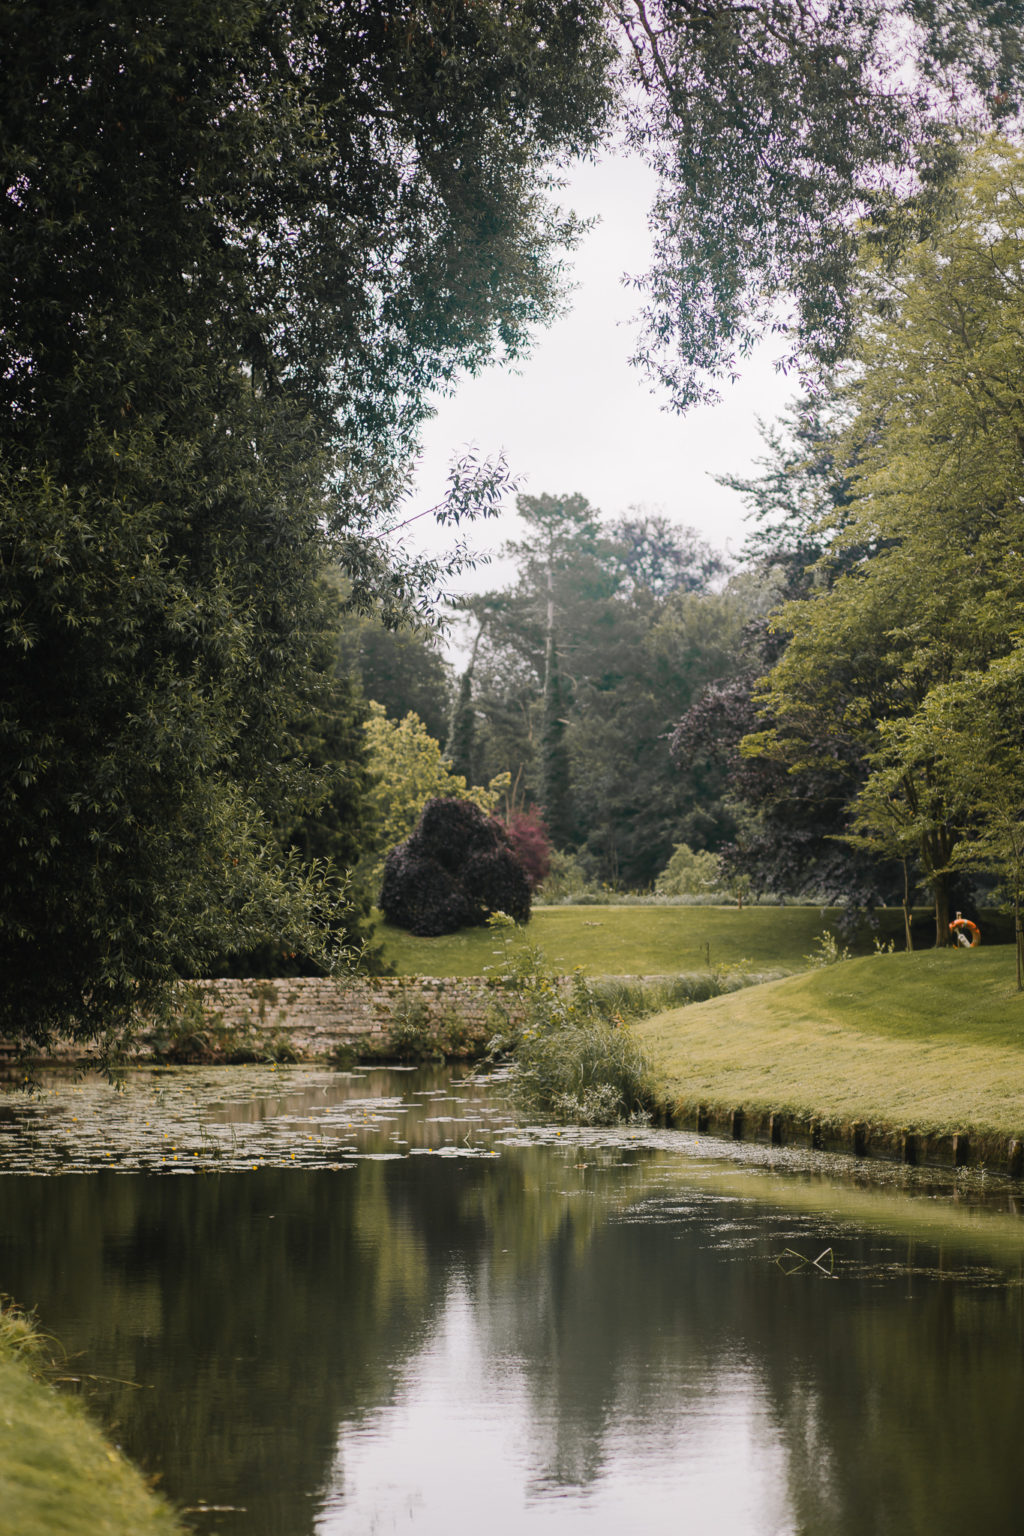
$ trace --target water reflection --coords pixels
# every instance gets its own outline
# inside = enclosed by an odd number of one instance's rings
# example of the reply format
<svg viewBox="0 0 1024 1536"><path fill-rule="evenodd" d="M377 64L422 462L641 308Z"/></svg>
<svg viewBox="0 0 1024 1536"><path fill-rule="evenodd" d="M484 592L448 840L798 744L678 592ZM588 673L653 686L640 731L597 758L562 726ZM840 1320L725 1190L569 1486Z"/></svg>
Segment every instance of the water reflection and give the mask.
<svg viewBox="0 0 1024 1536"><path fill-rule="evenodd" d="M85 1081L25 1105L0 1131L5 1166L39 1167L47 1124L62 1149L58 1166L94 1170L50 1179L14 1172L0 1180L0 1288L32 1306L71 1351L76 1373L125 1446L192 1514L196 1529L263 1536L353 1536L369 1532L618 1533L638 1525L654 1533L711 1527L735 1535L1015 1531L1024 1483L1016 1446L1024 1402L1021 1222L1007 1207L1008 1187L895 1170L850 1172L851 1165L736 1148L664 1132L559 1134L552 1128L519 1128L495 1097L439 1076L257 1072L139 1079L124 1096ZM176 1179L161 1146L232 1147L240 1170ZM810 1259L831 1247L835 1271L778 1263L785 1250ZM216 1168L212 1154L183 1166Z"/></svg>

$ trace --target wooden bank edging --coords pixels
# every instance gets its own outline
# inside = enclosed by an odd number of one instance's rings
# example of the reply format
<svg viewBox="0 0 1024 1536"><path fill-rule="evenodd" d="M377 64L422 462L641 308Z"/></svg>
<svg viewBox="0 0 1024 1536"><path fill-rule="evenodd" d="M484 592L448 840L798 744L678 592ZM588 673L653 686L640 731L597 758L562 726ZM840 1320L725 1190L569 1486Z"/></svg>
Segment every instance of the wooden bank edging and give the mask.
<svg viewBox="0 0 1024 1536"><path fill-rule="evenodd" d="M1024 1177L1024 1127L1019 1138L967 1126L955 1131L912 1128L862 1120L842 1121L820 1116L809 1110L777 1110L758 1106L715 1104L660 1097L656 1114L667 1126L739 1141L753 1141L777 1147L789 1146L847 1154L862 1159L880 1159L912 1166L974 1168L1017 1179Z"/></svg>

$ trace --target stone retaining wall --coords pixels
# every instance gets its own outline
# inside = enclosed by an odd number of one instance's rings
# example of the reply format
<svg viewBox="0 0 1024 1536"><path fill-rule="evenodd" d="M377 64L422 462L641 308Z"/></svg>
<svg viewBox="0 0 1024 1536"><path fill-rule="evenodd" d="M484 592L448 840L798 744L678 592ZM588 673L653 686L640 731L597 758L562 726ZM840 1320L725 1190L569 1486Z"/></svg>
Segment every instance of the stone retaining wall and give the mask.
<svg viewBox="0 0 1024 1536"><path fill-rule="evenodd" d="M431 1039L449 1055L472 1055L492 1032L491 1009L501 1001L502 987L476 978L364 977L313 978L303 977L270 981L238 979L194 982L205 1015L230 1031L256 1029L269 1035L286 1036L289 1045L301 1058L324 1058L346 1048L370 1057L404 1052Z"/></svg>

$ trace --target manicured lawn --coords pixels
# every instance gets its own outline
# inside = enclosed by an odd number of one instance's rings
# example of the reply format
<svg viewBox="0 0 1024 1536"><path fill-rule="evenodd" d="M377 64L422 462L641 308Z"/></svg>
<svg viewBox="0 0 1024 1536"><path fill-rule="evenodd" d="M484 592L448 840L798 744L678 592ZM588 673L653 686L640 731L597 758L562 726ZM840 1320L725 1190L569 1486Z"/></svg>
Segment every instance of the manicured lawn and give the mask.
<svg viewBox="0 0 1024 1536"><path fill-rule="evenodd" d="M707 969L709 964L747 970L804 968L816 937L826 928L836 930L838 913L816 907L737 907L580 906L536 909L523 934L526 941L539 946L549 967L566 974L578 966L589 975L667 975ZM468 929L452 935L422 940L380 922L376 932L399 975L474 976L501 962L501 944L488 929ZM886 914L887 928L895 929L899 914Z"/></svg>
<svg viewBox="0 0 1024 1536"><path fill-rule="evenodd" d="M7 1312L0 1315L0 1533L4 1536L183 1536L184 1528L161 1499L152 1493L139 1472L110 1445L76 1400L68 1399L34 1374L28 1363L35 1351L25 1324Z"/></svg>
<svg viewBox="0 0 1024 1536"><path fill-rule="evenodd" d="M1024 1138L1024 995L1016 991L1013 946L988 946L973 951L949 950L870 956L807 972L652 1017L635 1026L671 1102L679 1108L700 1103L811 1113L840 1121L862 1120L921 1130L973 1129Z"/></svg>

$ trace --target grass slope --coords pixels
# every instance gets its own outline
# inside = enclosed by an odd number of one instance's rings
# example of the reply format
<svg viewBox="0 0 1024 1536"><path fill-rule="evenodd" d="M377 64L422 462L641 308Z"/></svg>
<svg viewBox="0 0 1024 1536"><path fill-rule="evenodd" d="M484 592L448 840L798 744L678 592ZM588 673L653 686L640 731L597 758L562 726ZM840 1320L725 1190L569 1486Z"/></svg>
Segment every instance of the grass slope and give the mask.
<svg viewBox="0 0 1024 1536"><path fill-rule="evenodd" d="M635 1027L664 1086L666 1101L679 1112L698 1103L819 1115L838 1122L866 1121L928 1132L971 1130L1024 1138L1024 996L1016 991L1013 948L993 945L972 951L949 950L879 955L848 961L651 1017Z"/></svg>
<svg viewBox="0 0 1024 1536"><path fill-rule="evenodd" d="M42 1357L42 1343L23 1317L10 1310L0 1311L0 1536L183 1536L184 1528L170 1510L147 1486L139 1472L109 1445L77 1401L61 1396L32 1370Z"/></svg>
<svg viewBox="0 0 1024 1536"><path fill-rule="evenodd" d="M566 974L578 966L588 975L667 975L707 969L721 964L743 969L797 969L805 967L815 939L826 928L836 929L839 914L833 910L810 907L604 906L536 908L523 938L541 949L548 967ZM501 945L486 927L434 938L416 938L381 921L376 933L399 975L476 976L500 962ZM903 919L892 913L892 928Z"/></svg>

